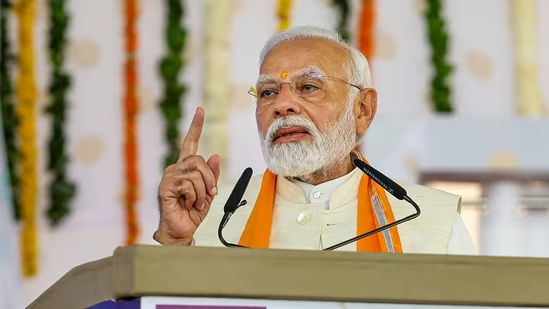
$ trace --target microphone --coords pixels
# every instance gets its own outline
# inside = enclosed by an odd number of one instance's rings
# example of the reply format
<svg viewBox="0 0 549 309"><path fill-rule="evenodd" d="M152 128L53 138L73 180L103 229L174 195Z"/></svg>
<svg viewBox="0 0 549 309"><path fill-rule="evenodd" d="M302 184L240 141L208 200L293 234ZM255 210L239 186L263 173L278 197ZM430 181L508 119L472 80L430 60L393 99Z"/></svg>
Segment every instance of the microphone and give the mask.
<svg viewBox="0 0 549 309"><path fill-rule="evenodd" d="M378 233L418 217L421 213L419 206L408 196L405 189L379 171L359 159L354 159L353 164L397 199L406 201L412 205L417 212L401 219L360 235L324 249L322 251L331 251L357 241L361 239ZM247 204L246 200L241 200L247 187L252 175L252 168L247 168L239 179L225 205L224 210L225 213L220 223L218 231L218 237L223 244L228 247L234 247L249 248L236 244L229 243L222 237L222 231L232 215L239 207Z"/></svg>
<svg viewBox="0 0 549 309"><path fill-rule="evenodd" d="M361 170L372 179L380 185L388 192L400 200L403 200L407 194L406 190L399 185L395 182L374 168L370 166L361 160L356 158L353 162L355 166Z"/></svg>
<svg viewBox="0 0 549 309"><path fill-rule="evenodd" d="M373 180L381 186L388 192L399 200L404 200L411 204L416 211L415 213L406 217L363 234L357 236L327 248L323 249L323 251L331 251L364 238L383 231L395 226L419 217L421 211L419 207L407 194L406 190L395 182L374 168L359 159L354 159L353 161L354 165L367 175Z"/></svg>
<svg viewBox="0 0 549 309"><path fill-rule="evenodd" d="M224 209L224 215L220 223L218 230L218 238L225 246L230 247L241 247L245 248L247 247L236 244L228 243L223 237L222 232L224 227L225 227L233 213L240 207L247 204L246 200L241 200L246 190L253 173L252 168L248 167L243 172L241 176L237 182L225 204Z"/></svg>

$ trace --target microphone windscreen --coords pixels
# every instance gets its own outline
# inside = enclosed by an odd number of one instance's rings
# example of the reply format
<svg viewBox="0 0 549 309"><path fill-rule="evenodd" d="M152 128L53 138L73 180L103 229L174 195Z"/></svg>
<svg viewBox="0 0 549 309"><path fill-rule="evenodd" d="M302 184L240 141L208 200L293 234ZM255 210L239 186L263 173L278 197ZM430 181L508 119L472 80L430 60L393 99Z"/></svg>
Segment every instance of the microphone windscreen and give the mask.
<svg viewBox="0 0 549 309"><path fill-rule="evenodd" d="M241 176L237 182L225 204L224 209L224 213L231 213L235 212L239 205L248 185L251 178L253 174L252 168L248 167L243 172Z"/></svg>
<svg viewBox="0 0 549 309"><path fill-rule="evenodd" d="M389 178L383 174L367 164L361 160L355 158L354 164L372 179L377 183L382 186L385 190L400 200L403 200L407 193L405 189Z"/></svg>

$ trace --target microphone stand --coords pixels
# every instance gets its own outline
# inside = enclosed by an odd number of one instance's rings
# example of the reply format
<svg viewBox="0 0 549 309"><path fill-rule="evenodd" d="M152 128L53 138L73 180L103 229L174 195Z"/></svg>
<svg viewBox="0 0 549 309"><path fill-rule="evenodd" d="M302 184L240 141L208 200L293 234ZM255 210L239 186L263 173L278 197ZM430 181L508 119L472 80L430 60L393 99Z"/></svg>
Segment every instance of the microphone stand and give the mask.
<svg viewBox="0 0 549 309"><path fill-rule="evenodd" d="M225 212L225 213L218 228L218 237L221 242L221 243L227 247L234 247L247 248L249 247L239 245L237 244L227 242L224 238L222 232L224 228L228 222L234 211L230 212ZM247 201L243 199L235 210L241 206L246 205Z"/></svg>
<svg viewBox="0 0 549 309"><path fill-rule="evenodd" d="M416 211L417 212L413 214L401 219L394 222L378 228L366 233L357 236L337 244L324 249L321 251L331 251L346 245L375 234L381 232L390 228L394 226L398 225L416 218L420 215L421 211L418 205L410 198L406 195L403 199L412 204Z"/></svg>
<svg viewBox="0 0 549 309"><path fill-rule="evenodd" d="M367 175L373 180L381 186L388 192L400 200L404 200L411 204L416 211L415 213L389 224L380 227L337 244L324 249L322 251L330 251L375 234L416 218L422 213L419 207L407 194L406 190L395 182L374 168L370 166L358 158L353 160L354 165Z"/></svg>
<svg viewBox="0 0 549 309"><path fill-rule="evenodd" d="M416 218L421 214L421 209L407 194L406 190L383 174L359 159L353 160L354 165L380 185L388 192L400 200L404 200L411 204L416 211L415 213L389 224L380 227L337 244L324 249L321 251L331 251L375 234ZM225 227L233 213L240 207L248 203L246 200L241 200L251 177L251 168L247 168L243 173L241 177L237 183L225 205L225 213L220 223L218 230L218 237L223 245L230 247L249 248L249 247L227 242L222 235L223 228Z"/></svg>

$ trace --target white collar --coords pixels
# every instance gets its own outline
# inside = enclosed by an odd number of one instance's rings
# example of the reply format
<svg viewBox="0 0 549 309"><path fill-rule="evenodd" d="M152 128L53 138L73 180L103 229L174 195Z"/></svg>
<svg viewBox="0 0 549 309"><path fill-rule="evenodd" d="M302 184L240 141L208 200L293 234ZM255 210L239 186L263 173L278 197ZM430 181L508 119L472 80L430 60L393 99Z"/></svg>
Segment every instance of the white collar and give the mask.
<svg viewBox="0 0 549 309"><path fill-rule="evenodd" d="M345 175L335 179L316 185L309 184L293 178L288 180L299 187L303 192L307 203L311 203L328 202L332 193L351 178L354 175L359 172L359 168L355 168L349 173Z"/></svg>

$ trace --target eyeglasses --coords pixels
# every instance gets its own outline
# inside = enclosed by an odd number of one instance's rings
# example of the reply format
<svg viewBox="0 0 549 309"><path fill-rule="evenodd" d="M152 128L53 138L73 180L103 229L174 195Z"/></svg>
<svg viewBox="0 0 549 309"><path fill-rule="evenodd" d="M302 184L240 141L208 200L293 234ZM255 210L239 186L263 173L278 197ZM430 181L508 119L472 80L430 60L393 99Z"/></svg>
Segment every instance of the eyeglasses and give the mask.
<svg viewBox="0 0 549 309"><path fill-rule="evenodd" d="M290 81L284 82L268 81L260 82L256 85L256 89L252 86L248 92L252 97L253 102L258 105L268 105L274 102L281 90L283 84L287 84L293 92L302 99L314 104L326 101L329 96L328 89L328 82L333 81L342 82L355 88L361 91L364 89L339 78L328 76L317 73L308 73L295 77Z"/></svg>

